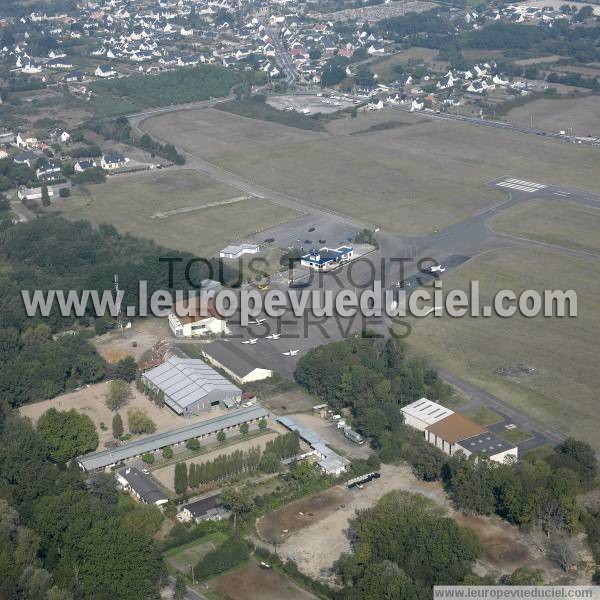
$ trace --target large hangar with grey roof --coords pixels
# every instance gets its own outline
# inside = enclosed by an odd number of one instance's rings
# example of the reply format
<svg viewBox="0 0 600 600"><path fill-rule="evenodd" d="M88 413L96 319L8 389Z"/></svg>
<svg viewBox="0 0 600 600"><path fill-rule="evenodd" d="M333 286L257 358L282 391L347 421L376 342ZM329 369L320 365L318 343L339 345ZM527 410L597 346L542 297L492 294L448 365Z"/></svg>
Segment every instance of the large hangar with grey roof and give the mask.
<svg viewBox="0 0 600 600"><path fill-rule="evenodd" d="M200 359L188 359L173 356L159 366L145 372L142 376L143 383L154 391L163 393L165 404L178 414L183 416L198 415L222 404L232 405L241 401L241 390L213 368Z"/></svg>

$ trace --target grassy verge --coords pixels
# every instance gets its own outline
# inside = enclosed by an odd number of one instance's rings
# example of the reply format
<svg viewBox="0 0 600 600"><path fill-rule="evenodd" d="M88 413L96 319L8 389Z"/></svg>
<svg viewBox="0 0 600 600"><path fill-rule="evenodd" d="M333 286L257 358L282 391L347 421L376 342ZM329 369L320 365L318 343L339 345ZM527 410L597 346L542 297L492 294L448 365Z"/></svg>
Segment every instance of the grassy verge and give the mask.
<svg viewBox="0 0 600 600"><path fill-rule="evenodd" d="M516 428L517 429L507 430L498 434L501 437L507 441L514 444L518 444L530 439L534 436L528 431L522 429Z"/></svg>
<svg viewBox="0 0 600 600"><path fill-rule="evenodd" d="M485 427L490 426L499 422L503 420L503 417L494 411L485 407L481 407L474 410L463 413L477 423Z"/></svg>

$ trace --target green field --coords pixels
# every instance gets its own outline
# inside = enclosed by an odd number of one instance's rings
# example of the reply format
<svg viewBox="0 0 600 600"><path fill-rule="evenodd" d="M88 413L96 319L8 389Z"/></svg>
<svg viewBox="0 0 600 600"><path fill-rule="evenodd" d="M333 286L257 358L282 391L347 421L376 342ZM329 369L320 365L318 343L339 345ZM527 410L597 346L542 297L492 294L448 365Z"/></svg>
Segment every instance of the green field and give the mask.
<svg viewBox="0 0 600 600"><path fill-rule="evenodd" d="M515 317L509 318L453 318L446 316L409 320L414 328L406 340L411 348L427 356L437 365L484 389L566 434L586 440L600 450L600 439L597 434L600 424L597 395L598 379L597 359L600 322L597 317L600 306L600 280L589 271L598 269L585 261L544 250L511 249L489 252L474 259L444 278L444 290L459 289L468 290L470 280L479 280L482 304L488 304L493 294L499 289L512 289L517 293L525 289L574 289L578 296L578 314L576 318ZM498 374L497 370L521 364L534 368L533 373L510 376Z"/></svg>
<svg viewBox="0 0 600 600"><path fill-rule="evenodd" d="M499 422L503 420L503 417L494 411L485 407L480 407L474 410L465 412L464 414L477 423L485 427L488 427Z"/></svg>
<svg viewBox="0 0 600 600"><path fill-rule="evenodd" d="M253 233L289 220L299 215L292 210L278 206L266 200L253 197L238 202L210 207L205 205L222 202L241 197L241 192L190 170L176 169L120 176L111 179L106 183L75 190L74 194L57 207L66 218L88 220L95 225L106 223L114 225L119 231L154 240L160 245L178 250L188 251L200 256L210 256L231 242L244 238ZM189 207L200 207L196 210L157 218L157 214Z"/></svg>
<svg viewBox="0 0 600 600"><path fill-rule="evenodd" d="M209 109L176 113L150 118L143 123L143 128L159 139L168 140L192 154L206 159L257 183L401 234L420 235L444 228L501 202L506 196L486 183L505 174L530 180L594 189L600 185L597 150L587 147L562 144L539 137L423 118L388 109L379 112L386 122L404 121L413 123L410 127L399 127L352 136L342 133L344 122L352 122L354 131L367 128L373 124L367 115L338 120L328 133L304 131L279 124L249 119Z"/></svg>
<svg viewBox="0 0 600 600"><path fill-rule="evenodd" d="M560 246L587 251L600 251L600 210L563 200L545 199L537 199L508 209L496 216L489 222L489 226L496 231Z"/></svg>
<svg viewBox="0 0 600 600"><path fill-rule="evenodd" d="M533 436L530 432L517 428L513 429L504 431L498 434L507 441L514 444L518 444L522 443L527 440L531 439Z"/></svg>
<svg viewBox="0 0 600 600"><path fill-rule="evenodd" d="M170 550L165 553L166 560L169 566L187 575L190 575L190 565L195 565L210 551L214 549L222 543L227 537L224 533L216 532L203 537L197 541Z"/></svg>

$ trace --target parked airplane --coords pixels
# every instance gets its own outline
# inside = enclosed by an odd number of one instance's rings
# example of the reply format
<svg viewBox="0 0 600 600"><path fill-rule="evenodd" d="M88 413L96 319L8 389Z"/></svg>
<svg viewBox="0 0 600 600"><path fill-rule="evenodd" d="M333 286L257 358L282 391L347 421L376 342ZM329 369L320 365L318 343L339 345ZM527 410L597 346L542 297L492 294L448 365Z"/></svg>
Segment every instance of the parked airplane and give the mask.
<svg viewBox="0 0 600 600"><path fill-rule="evenodd" d="M281 334L282 333L277 333L279 334L270 334L266 336L266 339L278 340L280 338Z"/></svg>
<svg viewBox="0 0 600 600"><path fill-rule="evenodd" d="M294 350L290 350L287 352L281 353L285 356L289 356L292 357L297 355L298 354L300 350L298 349Z"/></svg>
<svg viewBox="0 0 600 600"><path fill-rule="evenodd" d="M264 318L260 319L256 319L255 321L249 322L249 325L260 325L266 321L266 319Z"/></svg>
<svg viewBox="0 0 600 600"><path fill-rule="evenodd" d="M442 273L446 271L446 268L439 264L438 264L426 268L425 271L431 273Z"/></svg>
<svg viewBox="0 0 600 600"><path fill-rule="evenodd" d="M252 339L242 341L242 344L256 344L258 340L258 338L250 338Z"/></svg>

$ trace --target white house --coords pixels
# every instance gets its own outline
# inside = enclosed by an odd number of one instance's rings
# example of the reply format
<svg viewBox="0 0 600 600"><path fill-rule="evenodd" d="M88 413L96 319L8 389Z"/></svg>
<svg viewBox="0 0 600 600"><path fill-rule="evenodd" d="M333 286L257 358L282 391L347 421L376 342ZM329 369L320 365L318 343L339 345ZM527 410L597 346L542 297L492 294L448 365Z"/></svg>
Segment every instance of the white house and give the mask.
<svg viewBox="0 0 600 600"><path fill-rule="evenodd" d="M101 161L101 168L107 170L113 170L121 168L125 166L130 159L125 158L123 154L119 152L113 151L103 155Z"/></svg>
<svg viewBox="0 0 600 600"><path fill-rule="evenodd" d="M201 295L196 295L189 299L185 299L175 304L168 318L169 327L173 335L177 337L194 337L212 335L226 334L230 333L226 321L216 310L213 298L206 298Z"/></svg>
<svg viewBox="0 0 600 600"><path fill-rule="evenodd" d="M93 168L97 166L96 162L92 159L83 159L76 162L74 166L74 171L80 173L88 169Z"/></svg>
<svg viewBox="0 0 600 600"><path fill-rule="evenodd" d="M38 139L34 136L30 134L24 133L18 133L16 137L16 144L18 148L29 149L36 148L38 144Z"/></svg>
<svg viewBox="0 0 600 600"><path fill-rule="evenodd" d="M115 70L109 65L99 65L94 72L95 77L101 77L103 78L115 76L117 74Z"/></svg>

